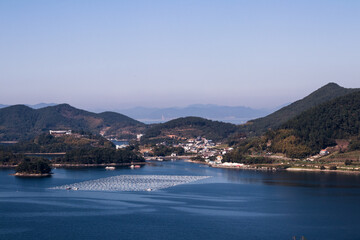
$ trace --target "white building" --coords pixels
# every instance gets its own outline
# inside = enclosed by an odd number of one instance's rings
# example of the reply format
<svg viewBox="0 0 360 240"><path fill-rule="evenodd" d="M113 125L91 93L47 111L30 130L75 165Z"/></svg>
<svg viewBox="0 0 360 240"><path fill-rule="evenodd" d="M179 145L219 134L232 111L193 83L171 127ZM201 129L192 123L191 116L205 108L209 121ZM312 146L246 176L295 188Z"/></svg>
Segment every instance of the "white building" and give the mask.
<svg viewBox="0 0 360 240"><path fill-rule="evenodd" d="M72 130L51 130L49 131L51 135L70 135L72 134Z"/></svg>

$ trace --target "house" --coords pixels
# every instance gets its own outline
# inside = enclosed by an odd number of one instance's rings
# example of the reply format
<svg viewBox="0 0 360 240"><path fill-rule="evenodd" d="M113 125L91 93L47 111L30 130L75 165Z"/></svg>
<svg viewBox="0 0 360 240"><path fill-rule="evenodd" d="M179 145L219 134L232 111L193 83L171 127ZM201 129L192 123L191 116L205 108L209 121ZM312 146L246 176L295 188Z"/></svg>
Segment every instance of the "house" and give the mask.
<svg viewBox="0 0 360 240"><path fill-rule="evenodd" d="M216 158L215 163L219 164L222 163L223 157L220 155L219 154Z"/></svg>
<svg viewBox="0 0 360 240"><path fill-rule="evenodd" d="M121 145L116 145L116 149L122 149L127 147L128 146L130 145L124 144Z"/></svg>
<svg viewBox="0 0 360 240"><path fill-rule="evenodd" d="M329 153L326 149L322 149L319 154L322 156L328 155Z"/></svg>
<svg viewBox="0 0 360 240"><path fill-rule="evenodd" d="M72 130L51 130L49 131L50 135L58 136L65 135L70 135L72 134Z"/></svg>
<svg viewBox="0 0 360 240"><path fill-rule="evenodd" d="M137 134L137 141L140 141L142 136L144 135L142 134Z"/></svg>

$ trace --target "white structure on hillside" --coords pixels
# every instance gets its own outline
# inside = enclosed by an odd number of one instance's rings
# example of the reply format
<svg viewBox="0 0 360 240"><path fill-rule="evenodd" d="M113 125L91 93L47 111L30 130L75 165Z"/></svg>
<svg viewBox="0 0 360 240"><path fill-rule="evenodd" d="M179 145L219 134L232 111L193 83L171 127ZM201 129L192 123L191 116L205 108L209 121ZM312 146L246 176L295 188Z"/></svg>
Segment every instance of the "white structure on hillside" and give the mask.
<svg viewBox="0 0 360 240"><path fill-rule="evenodd" d="M122 149L128 147L126 146L130 146L127 144L124 144L120 145L116 145L116 149Z"/></svg>
<svg viewBox="0 0 360 240"><path fill-rule="evenodd" d="M72 130L51 130L49 131L51 135L70 135L72 134Z"/></svg>

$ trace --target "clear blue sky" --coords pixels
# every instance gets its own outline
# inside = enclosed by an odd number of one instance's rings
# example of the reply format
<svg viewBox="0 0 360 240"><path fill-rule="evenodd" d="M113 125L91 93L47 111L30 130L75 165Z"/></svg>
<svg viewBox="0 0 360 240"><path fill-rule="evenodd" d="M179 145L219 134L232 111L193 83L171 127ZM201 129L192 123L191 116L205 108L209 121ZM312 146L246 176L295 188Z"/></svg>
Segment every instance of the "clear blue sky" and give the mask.
<svg viewBox="0 0 360 240"><path fill-rule="evenodd" d="M185 0L112 1L106 0L96 1L0 0L0 104L52 102L61 103L66 102L78 107L111 109L138 106L183 106L197 103L257 107L272 107L296 100L329 82L336 82L345 87L360 87L360 1L306 0L277 1L267 0L228 1L220 0L189 1Z"/></svg>

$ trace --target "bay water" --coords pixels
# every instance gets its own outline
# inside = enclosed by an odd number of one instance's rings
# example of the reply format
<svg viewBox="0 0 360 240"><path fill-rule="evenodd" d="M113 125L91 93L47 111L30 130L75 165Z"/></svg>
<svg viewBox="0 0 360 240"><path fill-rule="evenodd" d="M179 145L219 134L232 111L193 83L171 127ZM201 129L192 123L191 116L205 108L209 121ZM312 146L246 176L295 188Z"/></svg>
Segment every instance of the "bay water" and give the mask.
<svg viewBox="0 0 360 240"><path fill-rule="evenodd" d="M360 239L359 227L360 223L360 175L354 174L315 172L272 172L248 170L219 169L182 161L158 162L138 169L120 168L109 172L103 168L53 169L54 175L48 178L22 178L11 176L13 169L0 169L0 239L126 239L133 240L144 239L165 240L202 239L206 240L219 239L294 239L299 239L303 236L307 239ZM211 176L203 180L154 191L135 192L83 191L54 190L53 187L119 175L165 175L188 176Z"/></svg>

